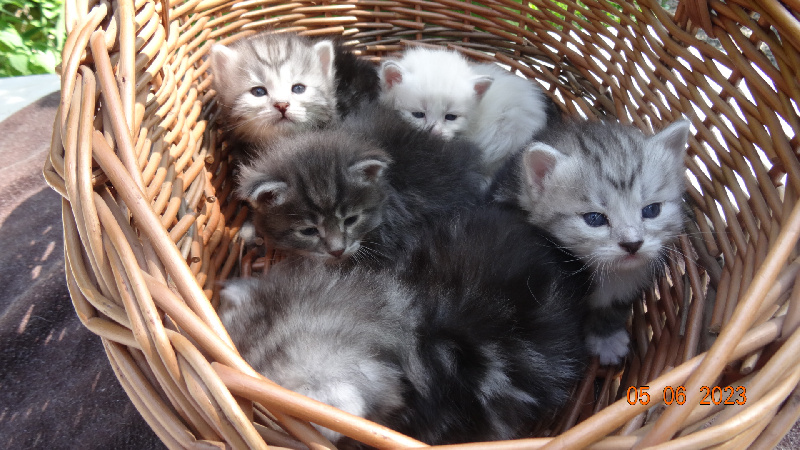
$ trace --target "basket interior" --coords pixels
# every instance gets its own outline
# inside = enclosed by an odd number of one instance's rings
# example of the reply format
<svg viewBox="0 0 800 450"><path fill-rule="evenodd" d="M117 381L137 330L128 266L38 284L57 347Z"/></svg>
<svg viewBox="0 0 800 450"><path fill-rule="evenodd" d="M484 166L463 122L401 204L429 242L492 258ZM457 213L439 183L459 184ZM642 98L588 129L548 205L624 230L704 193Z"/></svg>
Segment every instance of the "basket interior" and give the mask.
<svg viewBox="0 0 800 450"><path fill-rule="evenodd" d="M800 45L798 13L777 2L681 2L674 17L656 2L548 1L362 0L284 3L271 0L160 2L136 1L111 5L105 2L67 3L68 36L62 66L62 103L44 176L65 198L64 221L69 284L77 312L88 328L103 337L113 368L139 410L168 446L196 445L199 440L251 446L260 439L278 445L313 439L280 412L241 400L264 399L239 393L238 405L227 391L212 360L248 373L226 342L227 337L213 311L221 279L267 269L269 263L244 253L237 233L247 214L233 196L227 150L217 126L219 117L206 57L213 42L228 42L267 28L316 35L340 36L357 54L375 61L413 44L456 48L474 59L495 62L538 81L566 114L592 118L614 118L650 132L685 116L691 120L686 204L692 218L673 251L666 274L635 303L631 329L633 351L622 369L591 366L569 407L542 431L566 440L536 443L589 443L605 438L626 446L646 435L690 438L714 416L719 423L740 412L714 404L685 413L624 403L630 386L662 387L684 385L699 361L691 359L711 349L720 359L687 381L723 386L747 386L752 404L776 391L768 374L795 380L797 361L782 344L796 329L799 294L795 294L797 221L795 210L800 174L798 159ZM751 425L723 439L765 443L781 434L774 416L796 419L797 409L778 408L794 385ZM317 414L291 411L289 415L315 419ZM276 420L293 438L269 427Z"/></svg>

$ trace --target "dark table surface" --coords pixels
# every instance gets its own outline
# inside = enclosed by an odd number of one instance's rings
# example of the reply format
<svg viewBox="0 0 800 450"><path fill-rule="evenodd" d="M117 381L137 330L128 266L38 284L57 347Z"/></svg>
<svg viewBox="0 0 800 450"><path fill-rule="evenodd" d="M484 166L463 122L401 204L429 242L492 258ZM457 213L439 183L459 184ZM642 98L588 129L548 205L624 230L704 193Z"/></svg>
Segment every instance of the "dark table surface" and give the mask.
<svg viewBox="0 0 800 450"><path fill-rule="evenodd" d="M59 93L54 93L17 112L0 123L0 448L15 449L41 448L120 449L147 449L164 447L133 406L118 382L107 359L99 338L84 328L74 312L65 281L61 211L61 197L47 186L41 174L44 160L49 151L52 126L58 105Z"/></svg>

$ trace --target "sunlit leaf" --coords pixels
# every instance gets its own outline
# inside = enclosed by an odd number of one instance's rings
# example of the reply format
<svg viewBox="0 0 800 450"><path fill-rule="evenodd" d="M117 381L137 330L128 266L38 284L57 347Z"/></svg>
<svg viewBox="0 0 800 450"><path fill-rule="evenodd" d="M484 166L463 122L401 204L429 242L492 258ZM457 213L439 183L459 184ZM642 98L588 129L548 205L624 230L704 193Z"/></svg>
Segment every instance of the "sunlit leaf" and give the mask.
<svg viewBox="0 0 800 450"><path fill-rule="evenodd" d="M10 54L12 55L7 55L8 61L11 67L18 72L22 74L28 73L28 64L29 56L22 54Z"/></svg>
<svg viewBox="0 0 800 450"><path fill-rule="evenodd" d="M13 28L8 29L0 29L0 43L10 48L18 48L23 47L23 41L19 33Z"/></svg>
<svg viewBox="0 0 800 450"><path fill-rule="evenodd" d="M42 52L33 54L30 61L33 66L38 69L37 72L53 72L57 61L55 53L49 52Z"/></svg>
<svg viewBox="0 0 800 450"><path fill-rule="evenodd" d="M27 75L37 73L53 72L60 58L60 51L66 37L64 26L64 0L0 0L0 76L19 75Z"/></svg>

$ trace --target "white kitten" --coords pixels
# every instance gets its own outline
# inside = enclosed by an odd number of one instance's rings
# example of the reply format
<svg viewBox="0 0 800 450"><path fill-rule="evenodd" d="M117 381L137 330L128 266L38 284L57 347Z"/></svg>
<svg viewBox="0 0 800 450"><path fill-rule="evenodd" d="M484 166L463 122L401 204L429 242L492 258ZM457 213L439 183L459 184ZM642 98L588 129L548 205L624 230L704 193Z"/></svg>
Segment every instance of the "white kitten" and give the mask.
<svg viewBox="0 0 800 450"><path fill-rule="evenodd" d="M416 48L406 51L400 59L383 62L380 72L383 101L396 110L409 122L422 129L426 129L445 138L464 137L476 143L483 150L486 173L493 173L507 156L520 149L531 140L534 134L543 128L547 120L546 105L540 88L532 82L517 76L493 64L473 64L456 51Z"/></svg>
<svg viewBox="0 0 800 450"><path fill-rule="evenodd" d="M494 64L479 64L472 67L473 72L492 77L494 81L482 100L479 102L477 111L471 115L468 127L467 137L483 149L486 163L493 173L499 167L508 155L520 149L531 141L534 135L544 127L547 121L546 105L544 101L544 95L539 87L529 80L513 74Z"/></svg>
<svg viewBox="0 0 800 450"><path fill-rule="evenodd" d="M467 129L469 118L477 109L479 103L493 82L491 77L473 73L472 67L467 60L458 53L451 51L417 48L406 51L400 60L383 62L380 72L382 91L381 98L387 104L400 112L407 121L422 129L427 129L450 140Z"/></svg>

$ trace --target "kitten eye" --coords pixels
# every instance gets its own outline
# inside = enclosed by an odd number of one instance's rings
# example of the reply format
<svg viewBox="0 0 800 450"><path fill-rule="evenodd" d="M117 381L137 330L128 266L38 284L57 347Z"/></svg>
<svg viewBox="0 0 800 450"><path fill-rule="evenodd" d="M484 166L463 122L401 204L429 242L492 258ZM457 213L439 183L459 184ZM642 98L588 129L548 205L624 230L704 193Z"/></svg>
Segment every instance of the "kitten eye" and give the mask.
<svg viewBox="0 0 800 450"><path fill-rule="evenodd" d="M609 224L606 216L600 213L596 212L590 212L583 215L583 219L589 226L594 227L598 227Z"/></svg>
<svg viewBox="0 0 800 450"><path fill-rule="evenodd" d="M297 94L301 94L305 92L306 88L306 86L302 84L294 84L291 89L293 93Z"/></svg>
<svg viewBox="0 0 800 450"><path fill-rule="evenodd" d="M654 203L649 205L648 205L642 209L642 218L647 219L654 218L660 215L661 209L661 203Z"/></svg>
<svg viewBox="0 0 800 450"><path fill-rule="evenodd" d="M267 90L263 87L258 86L260 87L255 87L250 90L250 91L253 96L260 97L267 95Z"/></svg>
<svg viewBox="0 0 800 450"><path fill-rule="evenodd" d="M299 233L305 236L313 236L318 234L318 229L315 227L309 227L307 228L301 229L300 228Z"/></svg>
<svg viewBox="0 0 800 450"><path fill-rule="evenodd" d="M425 113L423 112L416 111L411 113L414 118L423 118L425 117Z"/></svg>
<svg viewBox="0 0 800 450"><path fill-rule="evenodd" d="M449 121L453 121L457 119L458 117L457 115L453 114L446 114L445 116L445 120Z"/></svg>
<svg viewBox="0 0 800 450"><path fill-rule="evenodd" d="M347 217L344 221L344 225L346 226L350 226L352 225L358 220L359 216L357 215Z"/></svg>

